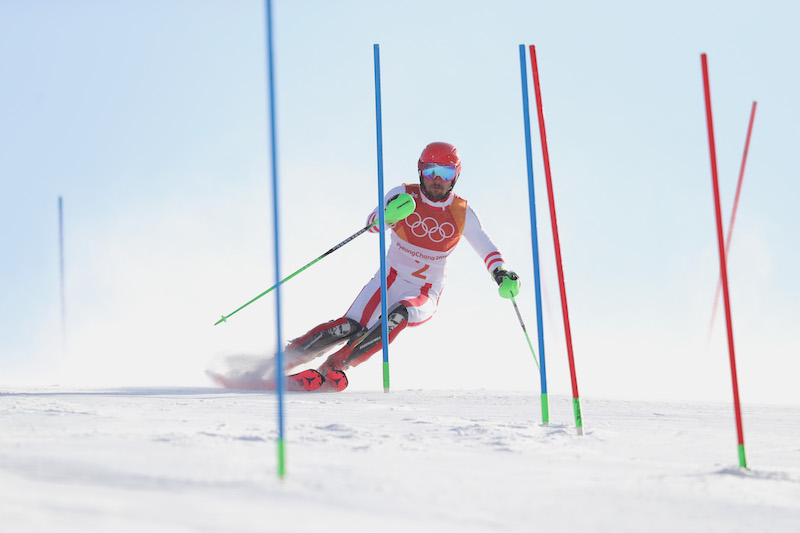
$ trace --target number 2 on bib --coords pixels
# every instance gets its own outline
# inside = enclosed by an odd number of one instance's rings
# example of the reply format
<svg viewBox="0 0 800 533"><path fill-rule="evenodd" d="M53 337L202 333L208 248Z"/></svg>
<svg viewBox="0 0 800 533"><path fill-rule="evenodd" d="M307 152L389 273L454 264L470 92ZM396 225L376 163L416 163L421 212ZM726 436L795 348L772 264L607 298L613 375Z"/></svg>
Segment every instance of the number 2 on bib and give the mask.
<svg viewBox="0 0 800 533"><path fill-rule="evenodd" d="M412 273L412 276L422 279L427 279L426 275L424 273L427 271L430 266L429 264L422 264L421 268Z"/></svg>

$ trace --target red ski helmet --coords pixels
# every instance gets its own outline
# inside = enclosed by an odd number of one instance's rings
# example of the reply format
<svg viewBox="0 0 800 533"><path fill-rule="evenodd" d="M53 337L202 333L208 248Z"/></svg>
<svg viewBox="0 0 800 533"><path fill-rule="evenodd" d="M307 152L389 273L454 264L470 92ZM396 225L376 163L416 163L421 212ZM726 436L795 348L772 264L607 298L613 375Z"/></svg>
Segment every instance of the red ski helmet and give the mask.
<svg viewBox="0 0 800 533"><path fill-rule="evenodd" d="M456 148L451 144L443 142L433 142L426 146L420 156L418 163L418 171L421 172L425 163L436 163L444 165L453 165L456 169L456 180L461 173L461 161Z"/></svg>
<svg viewBox="0 0 800 533"><path fill-rule="evenodd" d="M439 201L444 198L438 195L434 196L427 190L423 174L423 170L431 164L450 166L455 167L455 176L449 179L445 178L445 180L450 182L449 188L444 196L445 199L451 193L460 174L461 170L461 160L455 147L451 144L443 142L433 142L426 146L419 157L418 164L418 170L421 192L434 201Z"/></svg>

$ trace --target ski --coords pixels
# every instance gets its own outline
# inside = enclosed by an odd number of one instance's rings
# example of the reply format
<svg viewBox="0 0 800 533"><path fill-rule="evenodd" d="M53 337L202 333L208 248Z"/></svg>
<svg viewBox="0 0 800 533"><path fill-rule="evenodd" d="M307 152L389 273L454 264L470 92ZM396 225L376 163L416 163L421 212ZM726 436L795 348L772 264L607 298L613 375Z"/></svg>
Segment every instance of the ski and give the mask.
<svg viewBox="0 0 800 533"><path fill-rule="evenodd" d="M347 376L341 371L332 371L325 378L317 370L308 369L286 377L286 390L290 392L339 392L344 390L348 384ZM277 386L275 379L261 379L250 376L237 377L224 375L210 371L207 371L208 376L219 385L227 389L254 390L275 390Z"/></svg>

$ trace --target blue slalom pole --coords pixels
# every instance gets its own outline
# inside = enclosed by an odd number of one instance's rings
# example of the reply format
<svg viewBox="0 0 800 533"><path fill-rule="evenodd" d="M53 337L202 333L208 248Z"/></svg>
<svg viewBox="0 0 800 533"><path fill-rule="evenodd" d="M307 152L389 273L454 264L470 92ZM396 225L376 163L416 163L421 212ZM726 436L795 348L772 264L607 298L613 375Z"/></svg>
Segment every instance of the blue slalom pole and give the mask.
<svg viewBox="0 0 800 533"><path fill-rule="evenodd" d="M390 384L389 375L388 344L389 346L388 332L386 267L385 252L386 248L385 235L385 217L383 168L382 127L380 72L380 59L379 44L374 44L374 56L376 117L378 197L380 256L381 292L381 320L383 355L383 386L385 392L389 392Z"/></svg>
<svg viewBox="0 0 800 533"><path fill-rule="evenodd" d="M525 47L521 43L519 50L522 90L524 129L525 129L527 170L533 257L535 299L538 335L538 344L540 359L539 369L540 373L542 414L543 424L549 424L549 407L547 389L542 307L538 241L538 232L537 228L534 186L534 177L532 159L532 145L530 123L528 87L526 65Z"/></svg>
<svg viewBox="0 0 800 533"><path fill-rule="evenodd" d="M284 392L285 384L282 340L280 272L279 220L278 181L275 99L273 44L271 0L266 0L266 31L268 55L268 76L270 123L270 130L273 194L273 210L275 273L277 285L275 291L276 300L277 340L277 348L276 357L278 377L276 387L278 402L278 475L282 480L285 476L284 405Z"/></svg>

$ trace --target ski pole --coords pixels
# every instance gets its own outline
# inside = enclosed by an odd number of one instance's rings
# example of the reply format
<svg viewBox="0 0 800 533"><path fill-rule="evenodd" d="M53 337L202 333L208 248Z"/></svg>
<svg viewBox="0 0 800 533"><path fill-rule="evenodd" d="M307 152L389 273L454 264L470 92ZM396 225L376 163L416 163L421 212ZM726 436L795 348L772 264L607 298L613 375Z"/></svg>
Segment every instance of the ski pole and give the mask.
<svg viewBox="0 0 800 533"><path fill-rule="evenodd" d="M512 297L510 298L515 310L520 324L530 349L538 370L539 366L539 363L533 347L528 334L515 299Z"/></svg>
<svg viewBox="0 0 800 533"><path fill-rule="evenodd" d="M366 232L379 223L379 218L374 221L324 253L280 281L235 310L227 315L223 315L214 325L222 323L241 310L253 303L273 290L280 285L287 281L353 240L357 237ZM416 207L414 199L408 193L403 193L398 196L388 203L385 213L385 218L390 224L398 221L404 219L412 213Z"/></svg>

